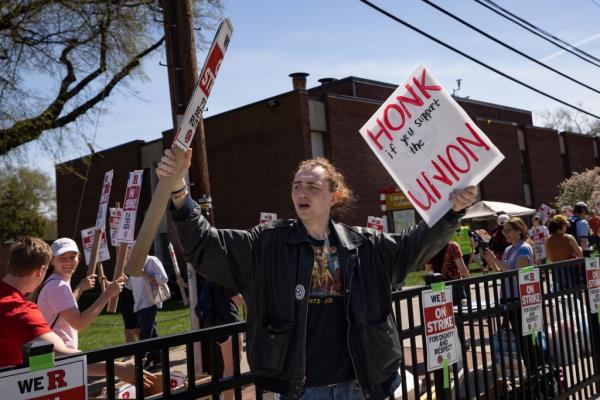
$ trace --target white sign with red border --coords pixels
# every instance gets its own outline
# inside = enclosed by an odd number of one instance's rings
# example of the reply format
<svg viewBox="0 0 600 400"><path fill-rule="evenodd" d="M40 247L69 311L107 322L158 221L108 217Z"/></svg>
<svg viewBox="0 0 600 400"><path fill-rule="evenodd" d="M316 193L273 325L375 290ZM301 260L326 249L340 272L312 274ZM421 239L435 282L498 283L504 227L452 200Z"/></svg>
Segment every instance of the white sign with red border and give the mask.
<svg viewBox="0 0 600 400"><path fill-rule="evenodd" d="M261 212L260 215L260 225L262 225L277 220L277 214L275 213Z"/></svg>
<svg viewBox="0 0 600 400"><path fill-rule="evenodd" d="M102 188L98 211L95 228L98 229L105 229L105 224L108 205L110 195L113 176L113 170L105 172Z"/></svg>
<svg viewBox="0 0 600 400"><path fill-rule="evenodd" d="M404 83L400 85L359 131L371 149L429 226L438 221L453 206L448 200L450 192L455 189L477 184L497 166L505 157L431 74L425 66L419 65Z"/></svg>
<svg viewBox="0 0 600 400"><path fill-rule="evenodd" d="M81 232L83 246L86 265L89 265L93 244L94 233L96 229L95 227L83 229ZM110 260L110 255L109 250L107 244L106 236L103 230L100 237L100 244L98 258L98 263Z"/></svg>
<svg viewBox="0 0 600 400"><path fill-rule="evenodd" d="M368 216L367 225L368 228L370 228L374 229L379 232L382 233L384 232L384 223L382 218L372 216Z"/></svg>
<svg viewBox="0 0 600 400"><path fill-rule="evenodd" d="M422 292L423 308L423 318L425 329L425 344L427 355L427 371L432 371L443 368L445 358L450 366L458 361L458 346L453 307L452 290L451 286L447 286L446 288L440 291L426 290Z"/></svg>
<svg viewBox="0 0 600 400"><path fill-rule="evenodd" d="M533 249L537 259L542 259L546 258L545 242L547 235L548 229L544 226L536 226L531 228L530 232L530 236L534 244Z"/></svg>
<svg viewBox="0 0 600 400"><path fill-rule="evenodd" d="M29 368L23 368L15 369L0 373L0 380L1 396L3 399L18 400L78 400L87 398L87 365L86 356L80 356L78 357L56 361L54 367L31 372Z"/></svg>
<svg viewBox="0 0 600 400"><path fill-rule="evenodd" d="M600 308L600 257L595 258L586 258L585 262L586 264L586 271L587 285L590 304L591 309L591 313L598 313Z"/></svg>
<svg viewBox="0 0 600 400"><path fill-rule="evenodd" d="M541 287L540 272L538 268L529 267L519 270L518 279L522 320L522 335L525 336L535 334L543 329L543 323L542 300Z"/></svg>
<svg viewBox="0 0 600 400"><path fill-rule="evenodd" d="M542 217L543 221L541 222L545 224L548 220L552 218L555 213L555 210L549 206L543 203L542 203L536 212Z"/></svg>
<svg viewBox="0 0 600 400"><path fill-rule="evenodd" d="M109 221L110 237L112 246L118 247L120 245L116 240L116 235L122 214L122 208L110 208Z"/></svg>
<svg viewBox="0 0 600 400"><path fill-rule="evenodd" d="M123 205L123 210L116 236L115 241L119 243L133 243L134 241L135 225L138 205L141 192L141 187L143 174L143 170L137 170L130 172Z"/></svg>

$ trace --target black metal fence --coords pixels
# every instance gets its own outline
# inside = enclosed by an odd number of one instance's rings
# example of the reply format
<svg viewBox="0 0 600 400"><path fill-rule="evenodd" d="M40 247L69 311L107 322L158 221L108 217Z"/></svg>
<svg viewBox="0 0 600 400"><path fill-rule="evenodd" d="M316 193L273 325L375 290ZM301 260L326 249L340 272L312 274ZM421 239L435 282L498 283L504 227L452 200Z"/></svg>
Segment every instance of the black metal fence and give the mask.
<svg viewBox="0 0 600 400"><path fill-rule="evenodd" d="M600 338L598 318L590 312L585 276L585 265L583 259L541 266L544 327L533 344L531 336L522 336L520 328L520 304L518 299L502 299L502 282L510 288L510 294L517 283L517 271L504 272L449 282L455 293L460 293L464 287L464 301L454 296L455 322L461 347L459 362L450 367L451 388L443 389L441 372L426 373L421 292L427 287L412 288L393 293L393 307L404 355L401 367L402 384L396 393L403 399L587 399L600 398ZM242 399L241 388L254 384L250 373L241 373L239 344L245 328L245 322L87 352L88 363L107 361L107 391L109 400L115 397L114 359L134 354L136 364L138 399L143 399L142 380L142 356L148 351L160 349L162 358L163 399L186 399L207 396L217 399L220 392L231 389L235 390L236 399ZM194 343L209 341L211 347L216 348L216 339L225 336L232 336L234 373L232 377L219 379L214 373L209 383L196 385L195 379L189 379L185 386L174 391L170 387L169 351L182 345L185 349L186 372L188 377L198 376L194 366ZM261 389L254 388L253 398L262 399ZM212 365L216 365L216 352L212 351Z"/></svg>

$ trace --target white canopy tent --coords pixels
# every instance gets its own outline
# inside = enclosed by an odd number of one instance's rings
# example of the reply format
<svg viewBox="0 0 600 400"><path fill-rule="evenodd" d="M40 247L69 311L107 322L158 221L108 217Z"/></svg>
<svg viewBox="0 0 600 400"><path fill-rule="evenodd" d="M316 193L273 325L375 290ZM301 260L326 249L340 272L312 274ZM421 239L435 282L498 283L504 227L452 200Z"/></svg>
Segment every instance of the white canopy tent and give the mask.
<svg viewBox="0 0 600 400"><path fill-rule="evenodd" d="M498 214L506 214L512 217L519 216L517 217L531 215L536 213L535 209L528 208L510 203L487 201L480 201L467 208L465 216L462 218L467 219L483 220L495 218Z"/></svg>

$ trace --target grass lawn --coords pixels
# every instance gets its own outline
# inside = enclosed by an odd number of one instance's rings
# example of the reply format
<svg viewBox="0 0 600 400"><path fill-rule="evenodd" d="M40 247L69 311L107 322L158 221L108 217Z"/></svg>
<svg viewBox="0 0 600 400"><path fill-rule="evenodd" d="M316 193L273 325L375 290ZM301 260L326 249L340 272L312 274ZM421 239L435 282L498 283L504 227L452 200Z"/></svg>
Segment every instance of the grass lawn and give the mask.
<svg viewBox="0 0 600 400"><path fill-rule="evenodd" d="M413 271L408 274L404 282L404 286L421 286L425 284L423 277L423 275L427 272L423 270L419 270L417 271ZM478 276L482 274L479 264L475 263L471 263L469 267L470 276Z"/></svg>
<svg viewBox="0 0 600 400"><path fill-rule="evenodd" d="M109 314L104 311L93 323L82 332L79 333L79 348L84 351L107 347L125 343L123 325L123 321L120 313L114 314ZM163 309L158 311L156 318L158 331L160 336L165 336L178 333L188 332L191 330L190 309L184 306L180 299L167 301L163 305ZM87 308L95 299L98 293L91 293L85 292L79 302L81 310Z"/></svg>

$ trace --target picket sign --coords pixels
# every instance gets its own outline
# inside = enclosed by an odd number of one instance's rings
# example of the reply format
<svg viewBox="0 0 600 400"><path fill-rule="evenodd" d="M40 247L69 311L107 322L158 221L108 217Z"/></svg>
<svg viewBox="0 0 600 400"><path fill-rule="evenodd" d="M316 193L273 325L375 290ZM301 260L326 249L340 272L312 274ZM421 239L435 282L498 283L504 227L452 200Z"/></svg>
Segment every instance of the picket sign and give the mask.
<svg viewBox="0 0 600 400"><path fill-rule="evenodd" d="M16 369L0 373L0 387L2 391L1 399L22 400L47 400L51 399L70 400L87 399L87 365L86 356L80 356L63 360L56 361L53 367L33 371L29 367Z"/></svg>
<svg viewBox="0 0 600 400"><path fill-rule="evenodd" d="M543 322L542 299L540 273L539 268L529 267L519 269L518 276L519 292L520 296L522 325L522 336L532 335L532 341L535 346L538 332L542 332Z"/></svg>
<svg viewBox="0 0 600 400"><path fill-rule="evenodd" d="M277 215L276 213L262 212L260 214L260 225L261 225L277 220Z"/></svg>
<svg viewBox="0 0 600 400"><path fill-rule="evenodd" d="M173 246L171 242L169 242L168 245L169 252L172 262L177 282L183 302L185 306L189 305L189 301L188 297L186 293L178 263L175 252Z"/></svg>
<svg viewBox="0 0 600 400"><path fill-rule="evenodd" d="M455 327L452 292L452 286L445 286L443 282L431 284L432 289L423 291L422 293L423 315L423 320L425 328L425 339L427 371L433 371L444 368L444 388L449 387L449 377L448 366L458 362L458 354L457 331Z"/></svg>
<svg viewBox="0 0 600 400"><path fill-rule="evenodd" d="M372 216L368 216L367 223L367 227L370 228L374 229L378 232L383 233L384 231L384 222L382 218Z"/></svg>
<svg viewBox="0 0 600 400"><path fill-rule="evenodd" d="M586 276L588 292L588 296L590 304L590 312L597 315L600 324L600 257L595 258L586 258L585 262L586 270Z"/></svg>
<svg viewBox="0 0 600 400"><path fill-rule="evenodd" d="M96 251L96 263L102 262L110 260L110 256L106 240L106 236L102 230L98 230L94 227L92 227L81 230L81 234L85 259L86 264L88 265L88 275L95 273L89 271L93 260L94 243L94 238L98 236Z"/></svg>
<svg viewBox="0 0 600 400"><path fill-rule="evenodd" d="M406 195L428 225L432 226L453 206L448 200L451 191L472 185L476 185L505 158L489 139L423 65L419 65L404 83L397 88L360 130L361 135L387 171Z"/></svg>
<svg viewBox="0 0 600 400"><path fill-rule="evenodd" d="M537 212L542 218L542 223L545 224L548 220L552 218L555 213L555 210L549 206L543 203L542 203L538 209Z"/></svg>
<svg viewBox="0 0 600 400"><path fill-rule="evenodd" d="M126 189L123 205L123 209L116 235L115 241L121 243L133 243L134 241L135 226L143 176L143 170L135 170L130 172Z"/></svg>
<svg viewBox="0 0 600 400"><path fill-rule="evenodd" d="M230 41L233 29L230 19L226 18L219 26L191 98L187 106L182 122L178 128L172 149L178 166L180 166L197 128L202 122L202 113L208 97ZM171 191L176 183L176 174L166 177L161 177L153 193L152 199L148 208L134 246L129 257L126 268L127 273L134 276L139 276L170 197Z"/></svg>
<svg viewBox="0 0 600 400"><path fill-rule="evenodd" d="M91 247L91 261L86 252L86 264L88 265L87 274L88 276L95 273L97 263L99 262L98 255L100 244L100 232L105 230L105 225L106 215L113 177L113 169L105 173L102 186L96 222L93 233L93 239ZM98 281L102 282L102 277L98 276Z"/></svg>
<svg viewBox="0 0 600 400"><path fill-rule="evenodd" d="M118 247L119 243L116 240L116 236L121 217L122 217L122 208L120 208L118 201L115 208L110 208L109 221L110 237L112 246Z"/></svg>

